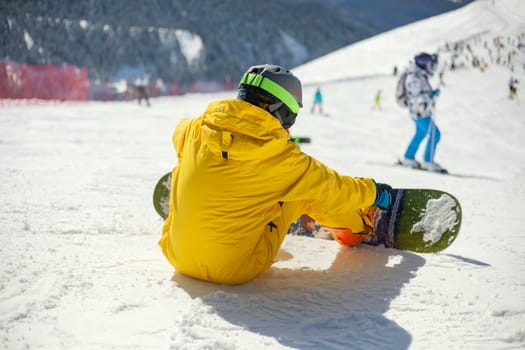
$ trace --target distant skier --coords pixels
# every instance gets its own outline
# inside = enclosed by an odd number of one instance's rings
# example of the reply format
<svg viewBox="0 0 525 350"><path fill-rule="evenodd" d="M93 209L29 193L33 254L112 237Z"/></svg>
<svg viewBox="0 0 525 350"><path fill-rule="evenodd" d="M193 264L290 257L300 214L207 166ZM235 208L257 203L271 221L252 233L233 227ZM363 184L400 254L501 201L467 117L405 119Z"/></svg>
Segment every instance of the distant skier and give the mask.
<svg viewBox="0 0 525 350"><path fill-rule="evenodd" d="M147 90L147 81L146 77L141 79L137 79L135 83L135 89L137 97L137 101L139 105L140 105L143 99L144 99L147 106L149 107L150 105L149 98Z"/></svg>
<svg viewBox="0 0 525 350"><path fill-rule="evenodd" d="M438 75L439 79L439 87L443 86L447 86L446 85L444 81L444 75L447 68L447 63L445 62L439 71Z"/></svg>
<svg viewBox="0 0 525 350"><path fill-rule="evenodd" d="M311 109L311 113L314 113L316 105L318 107L320 115L321 114L323 114L322 104L323 102L323 97L320 88L318 87L314 95L314 99L313 104Z"/></svg>
<svg viewBox="0 0 525 350"><path fill-rule="evenodd" d="M432 88L427 78L433 74L437 65L436 56L425 53L421 53L415 56L414 61L407 69L407 74L405 82L405 87L410 117L415 121L416 131L407 148L403 158L400 159L400 163L407 166L439 172L446 172L434 159L436 148L441 136L440 131L433 118L435 106L435 99L440 95L440 90ZM424 161L420 163L414 159L421 143L426 136L428 139L423 159Z"/></svg>
<svg viewBox="0 0 525 350"><path fill-rule="evenodd" d="M518 85L519 87L519 82L518 80L511 77L511 78L508 85L509 89L509 99L513 99L516 97L518 97L517 93Z"/></svg>
<svg viewBox="0 0 525 350"><path fill-rule="evenodd" d="M382 92L379 88L379 91L378 89L374 98L374 104L373 109L381 110L381 94Z"/></svg>

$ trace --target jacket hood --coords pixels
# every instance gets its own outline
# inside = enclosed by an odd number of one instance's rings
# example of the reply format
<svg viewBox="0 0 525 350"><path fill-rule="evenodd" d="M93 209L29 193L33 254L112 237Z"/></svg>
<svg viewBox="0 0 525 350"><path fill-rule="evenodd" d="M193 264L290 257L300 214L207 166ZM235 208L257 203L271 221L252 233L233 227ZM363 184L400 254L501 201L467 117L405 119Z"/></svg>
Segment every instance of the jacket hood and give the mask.
<svg viewBox="0 0 525 350"><path fill-rule="evenodd" d="M226 99L210 103L205 111L199 118L202 124L201 133L203 144L206 144L211 152L225 157L227 151L227 158L235 160L249 160L267 158L281 152L283 148L290 140L288 131L283 128L279 121L266 111L245 101L233 99Z"/></svg>

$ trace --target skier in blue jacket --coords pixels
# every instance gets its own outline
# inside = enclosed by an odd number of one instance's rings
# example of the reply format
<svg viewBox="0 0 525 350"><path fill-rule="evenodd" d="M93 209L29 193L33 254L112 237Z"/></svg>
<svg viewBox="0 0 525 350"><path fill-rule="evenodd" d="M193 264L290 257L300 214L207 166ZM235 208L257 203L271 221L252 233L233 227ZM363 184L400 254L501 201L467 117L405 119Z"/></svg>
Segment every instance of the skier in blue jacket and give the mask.
<svg viewBox="0 0 525 350"><path fill-rule="evenodd" d="M403 158L400 159L400 163L407 166L424 169L437 172L446 172L434 159L436 148L441 136L440 130L435 123L433 117L435 106L435 100L440 94L440 89L433 89L428 80L428 77L433 75L437 65L437 56L426 53L421 53L415 56L414 61L407 69L407 76L405 82L405 87L408 100L409 115L415 121L416 131L407 148ZM423 161L420 163L414 159L421 143L426 137L428 138L424 154Z"/></svg>
<svg viewBox="0 0 525 350"><path fill-rule="evenodd" d="M320 114L323 114L322 106L323 98L320 88L318 87L314 95L314 100L313 104L311 108L311 112L313 113L315 109L316 105L319 109Z"/></svg>

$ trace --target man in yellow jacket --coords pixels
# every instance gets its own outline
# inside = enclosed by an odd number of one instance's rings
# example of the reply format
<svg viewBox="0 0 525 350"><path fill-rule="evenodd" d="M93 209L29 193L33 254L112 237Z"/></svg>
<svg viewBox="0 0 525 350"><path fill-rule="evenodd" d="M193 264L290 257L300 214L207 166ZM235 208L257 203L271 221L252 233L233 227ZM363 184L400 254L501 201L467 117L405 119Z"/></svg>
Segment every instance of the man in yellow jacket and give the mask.
<svg viewBox="0 0 525 350"><path fill-rule="evenodd" d="M237 99L226 99L210 103L202 115L192 120L184 119L177 126L173 136L173 144L178 157L178 164L172 171L169 214L163 227L163 234L159 243L165 256L178 272L199 279L224 284L240 284L250 281L271 266L291 223L306 213L324 226L347 229L364 237L371 232L370 222L362 210L375 205L384 208L390 205L390 186L367 179L344 176L304 153L290 138L288 130L294 123L302 103L302 90L300 81L288 69L273 65L252 66L242 78Z"/></svg>

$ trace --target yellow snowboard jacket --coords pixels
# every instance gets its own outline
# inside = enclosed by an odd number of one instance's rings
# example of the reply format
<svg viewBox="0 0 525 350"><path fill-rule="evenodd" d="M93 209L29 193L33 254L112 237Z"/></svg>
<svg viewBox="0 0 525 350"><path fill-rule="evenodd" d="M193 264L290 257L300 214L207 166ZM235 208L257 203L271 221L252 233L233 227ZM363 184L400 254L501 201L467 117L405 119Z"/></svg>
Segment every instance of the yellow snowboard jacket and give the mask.
<svg viewBox="0 0 525 350"><path fill-rule="evenodd" d="M303 153L277 119L261 108L240 100L227 99L210 103L202 115L192 120L184 119L177 125L173 137L173 142L178 158L178 165L173 169L169 215L163 227L163 235L159 243L165 256L178 272L200 279L227 284L237 284L246 282L254 278L272 264L290 224L305 212L320 223L329 226L350 228L361 223L352 222L356 210L370 206L375 200L376 192L373 180L342 176L315 159Z"/></svg>

